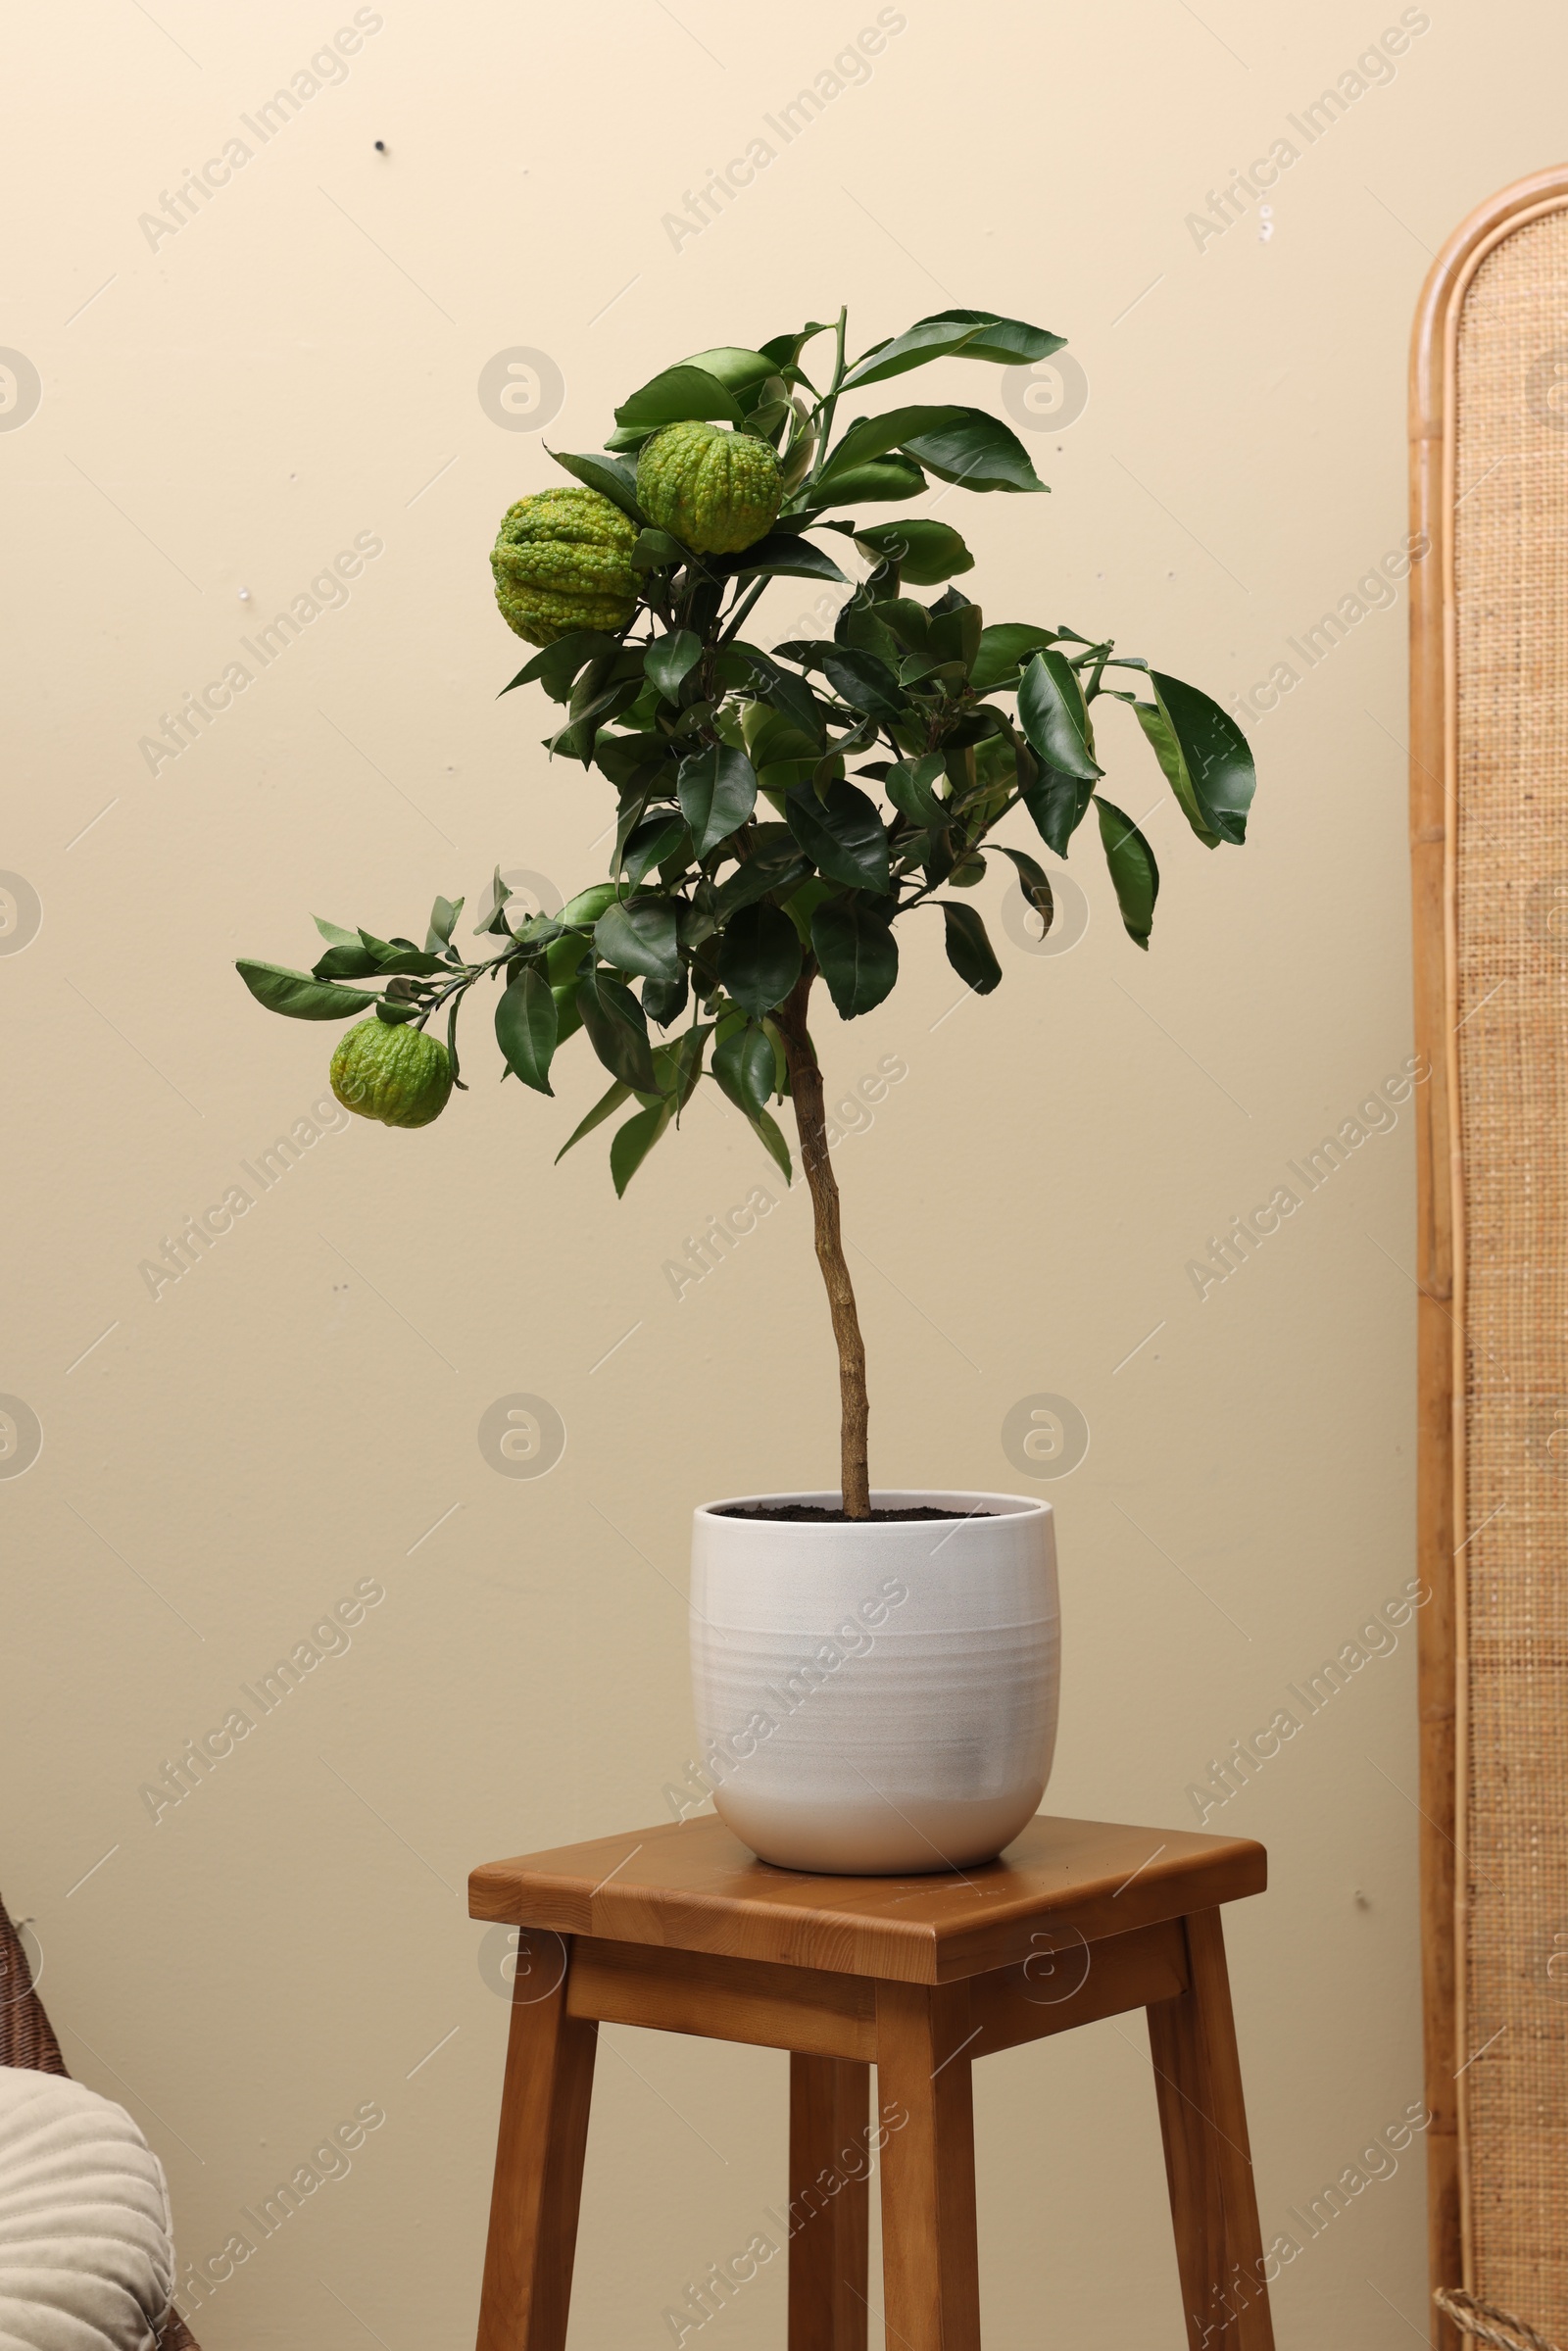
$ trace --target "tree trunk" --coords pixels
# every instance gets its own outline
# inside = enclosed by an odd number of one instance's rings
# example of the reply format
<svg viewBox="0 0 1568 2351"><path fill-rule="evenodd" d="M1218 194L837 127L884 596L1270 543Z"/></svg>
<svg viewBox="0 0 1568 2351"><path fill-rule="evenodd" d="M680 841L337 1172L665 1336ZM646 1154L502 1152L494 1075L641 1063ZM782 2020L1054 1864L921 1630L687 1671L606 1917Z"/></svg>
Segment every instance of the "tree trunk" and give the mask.
<svg viewBox="0 0 1568 2351"><path fill-rule="evenodd" d="M864 1519L870 1516L867 1439L868 1415L864 1350L853 1287L842 1242L839 1194L827 1145L822 1075L808 1034L807 1009L815 969L808 961L798 984L776 1017L785 1046L803 1165L812 1201L816 1253L827 1293L839 1362L841 1412L841 1478L843 1506L850 1519Z"/></svg>

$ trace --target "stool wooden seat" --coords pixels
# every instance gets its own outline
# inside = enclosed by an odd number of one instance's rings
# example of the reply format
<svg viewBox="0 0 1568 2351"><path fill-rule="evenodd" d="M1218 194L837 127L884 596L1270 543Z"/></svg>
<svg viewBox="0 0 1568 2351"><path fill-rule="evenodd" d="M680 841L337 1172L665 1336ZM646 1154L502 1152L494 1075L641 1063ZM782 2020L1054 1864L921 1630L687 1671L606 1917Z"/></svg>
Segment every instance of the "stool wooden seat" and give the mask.
<svg viewBox="0 0 1568 2351"><path fill-rule="evenodd" d="M880 2151L885 2313L889 2351L979 2351L971 2067L975 2059L1134 2008L1146 2007L1190 2351L1226 2329L1233 2351L1272 2351L1272 2336L1218 1905L1264 1889L1266 1853L1252 1841L1038 1816L996 1863L897 1880L805 1875L761 1863L710 1816L481 1866L470 1878L470 1915L520 1928L478 2338L479 2351L564 2351L598 2024L607 2021L790 2050L789 2351L865 2351L869 2149ZM870 2065L878 2069L878 2123L870 2121Z"/></svg>

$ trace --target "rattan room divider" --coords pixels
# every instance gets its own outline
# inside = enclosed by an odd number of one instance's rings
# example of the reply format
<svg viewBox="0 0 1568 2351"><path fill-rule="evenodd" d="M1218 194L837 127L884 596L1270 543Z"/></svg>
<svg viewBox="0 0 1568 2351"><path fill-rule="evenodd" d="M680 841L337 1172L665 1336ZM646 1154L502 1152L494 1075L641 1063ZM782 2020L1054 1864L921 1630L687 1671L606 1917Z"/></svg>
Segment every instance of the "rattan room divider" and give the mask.
<svg viewBox="0 0 1568 2351"><path fill-rule="evenodd" d="M1483 205L1453 235L1430 273L1415 323L1410 401L1412 526L1431 546L1412 571L1411 803L1417 1041L1433 1071L1419 1093L1420 1553L1434 1596L1422 1613L1421 1681L1424 1974L1431 2272L1434 2289L1460 2289L1455 2316L1434 2314L1434 2340L1447 2350L1478 2326L1475 2301L1516 2314L1530 2334L1568 2343L1568 166L1521 180Z"/></svg>

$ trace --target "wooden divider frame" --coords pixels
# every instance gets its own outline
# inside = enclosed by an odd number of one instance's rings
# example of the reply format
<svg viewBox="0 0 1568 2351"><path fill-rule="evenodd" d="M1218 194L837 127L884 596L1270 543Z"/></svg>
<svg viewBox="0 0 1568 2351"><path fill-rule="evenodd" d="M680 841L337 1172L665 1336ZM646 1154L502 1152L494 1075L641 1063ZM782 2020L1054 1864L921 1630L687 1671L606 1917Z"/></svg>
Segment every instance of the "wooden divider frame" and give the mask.
<svg viewBox="0 0 1568 2351"><path fill-rule="evenodd" d="M1471 2285L1463 2056L1466 1861L1462 1787L1467 1737L1465 1420L1464 1144L1459 1122L1456 898L1457 690L1452 515L1455 510L1455 400L1457 334L1465 297L1478 268L1502 239L1549 213L1568 208L1568 165L1521 179L1478 207L1450 237L1427 277L1415 318L1409 377L1410 528L1430 541L1430 553L1410 570L1410 815L1416 1044L1433 1073L1417 1095L1418 1362L1419 1366L1418 1564L1434 1595L1420 1613L1421 1850L1426 2099L1434 2119L1426 2134L1431 2286ZM1457 2351L1462 2338L1447 2320L1433 2312L1433 2340L1439 2351Z"/></svg>

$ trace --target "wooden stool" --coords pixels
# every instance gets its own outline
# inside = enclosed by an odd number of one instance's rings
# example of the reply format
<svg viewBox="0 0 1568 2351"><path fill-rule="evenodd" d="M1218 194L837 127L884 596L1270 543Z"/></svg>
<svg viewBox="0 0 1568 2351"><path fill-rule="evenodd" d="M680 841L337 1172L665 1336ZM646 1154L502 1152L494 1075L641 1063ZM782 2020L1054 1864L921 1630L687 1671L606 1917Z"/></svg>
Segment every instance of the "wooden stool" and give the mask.
<svg viewBox="0 0 1568 2351"><path fill-rule="evenodd" d="M1143 2005L1147 2010L1190 2351L1225 2330L1232 2351L1272 2351L1272 2336L1218 1904L1263 1890L1267 1856L1256 1842L1038 1816L996 1863L933 1876L861 1879L802 1875L760 1863L710 1816L483 1866L470 1879L470 1915L534 1931L515 1977L478 2337L479 2351L564 2351L598 2026L601 2020L790 2050L789 2351L865 2351L869 2151L880 2147L885 2316L889 2351L979 2351L979 2314L971 2077L973 2059ZM878 2067L879 2124L869 2123L870 2065Z"/></svg>

